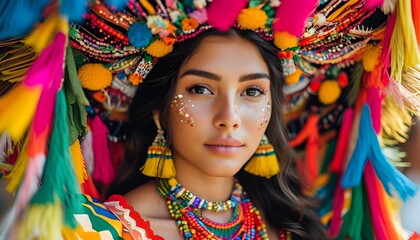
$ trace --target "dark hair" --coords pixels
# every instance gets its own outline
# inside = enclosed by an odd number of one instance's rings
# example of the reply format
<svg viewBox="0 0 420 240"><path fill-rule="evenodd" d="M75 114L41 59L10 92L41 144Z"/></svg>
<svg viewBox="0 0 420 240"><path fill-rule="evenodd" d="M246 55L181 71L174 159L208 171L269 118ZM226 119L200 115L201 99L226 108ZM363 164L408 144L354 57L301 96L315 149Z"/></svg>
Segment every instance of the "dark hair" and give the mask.
<svg viewBox="0 0 420 240"><path fill-rule="evenodd" d="M254 32L239 30L233 28L225 32L214 30L209 30L194 38L175 44L173 52L160 59L144 81L139 87L129 109L129 116L132 135L127 143L126 160L110 190L110 193L124 194L136 187L152 179L140 173L139 168L144 164L147 154L147 148L151 145L157 130L153 120L153 111L158 109L162 127L166 130L168 145L172 142L170 128L165 128L168 124L168 117L170 102L173 98L179 70L184 61L190 57L204 38L208 36L220 36L228 38L237 37L247 40L256 45L268 67L271 80L270 89L272 96L272 114L266 133L267 137L275 149L281 168L280 174L269 179L252 175L242 170L238 173L237 177L253 202L259 207L269 224L277 229L282 229L293 233L294 239L328 239L327 235L323 226L314 210L316 206L313 199L303 194L301 183L296 171L295 162L288 144L285 124L282 118L282 107L284 100L282 88L284 81L280 60L277 56L277 50L274 45L266 41Z"/></svg>

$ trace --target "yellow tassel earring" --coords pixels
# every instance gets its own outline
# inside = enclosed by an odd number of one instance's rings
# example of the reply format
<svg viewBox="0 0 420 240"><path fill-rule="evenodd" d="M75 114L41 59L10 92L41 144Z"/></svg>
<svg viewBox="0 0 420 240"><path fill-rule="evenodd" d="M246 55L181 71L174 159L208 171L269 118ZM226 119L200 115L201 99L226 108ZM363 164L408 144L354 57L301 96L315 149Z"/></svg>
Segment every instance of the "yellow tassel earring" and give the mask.
<svg viewBox="0 0 420 240"><path fill-rule="evenodd" d="M170 149L166 147L166 141L164 135L164 131L161 127L158 119L158 115L155 114L154 118L157 128L157 134L152 144L148 149L147 154L147 158L145 163L140 169L144 175L152 177L169 178L175 177L175 169L172 158L172 154Z"/></svg>
<svg viewBox="0 0 420 240"><path fill-rule="evenodd" d="M269 178L279 173L280 168L273 146L269 142L265 134L264 134L258 147L256 151L245 167L244 170L254 175Z"/></svg>

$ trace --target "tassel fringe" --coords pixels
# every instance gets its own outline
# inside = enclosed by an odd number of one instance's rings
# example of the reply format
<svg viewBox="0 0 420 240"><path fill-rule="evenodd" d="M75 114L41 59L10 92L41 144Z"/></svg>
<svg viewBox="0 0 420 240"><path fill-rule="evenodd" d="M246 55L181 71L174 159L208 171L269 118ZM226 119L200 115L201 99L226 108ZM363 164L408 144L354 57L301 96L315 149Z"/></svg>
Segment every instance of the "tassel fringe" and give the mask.
<svg viewBox="0 0 420 240"><path fill-rule="evenodd" d="M280 168L279 163L277 159L276 154L272 145L268 143L265 134L259 146L256 151L252 157L245 166L244 170L254 175L267 178L270 178L280 172Z"/></svg>
<svg viewBox="0 0 420 240"><path fill-rule="evenodd" d="M157 146L151 145L148 150L148 156L144 166L141 167L140 170L144 175L152 177L169 178L175 177L176 173L172 158L172 154L170 149L166 149L162 146Z"/></svg>

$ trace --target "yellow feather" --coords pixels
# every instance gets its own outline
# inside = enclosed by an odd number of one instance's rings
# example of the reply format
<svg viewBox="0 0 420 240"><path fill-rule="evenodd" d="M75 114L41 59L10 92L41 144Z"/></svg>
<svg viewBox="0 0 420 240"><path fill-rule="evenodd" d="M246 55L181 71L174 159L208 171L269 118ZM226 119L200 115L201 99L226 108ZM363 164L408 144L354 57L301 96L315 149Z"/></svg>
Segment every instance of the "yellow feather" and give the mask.
<svg viewBox="0 0 420 240"><path fill-rule="evenodd" d="M79 140L77 139L74 144L70 146L70 150L72 157L75 171L79 184L83 184L88 177L87 171L86 169L83 155Z"/></svg>
<svg viewBox="0 0 420 240"><path fill-rule="evenodd" d="M42 86L33 86L29 87L23 84L19 84L7 93L7 94L0 98L0 132L7 132L10 136L13 141L17 141L21 139L24 133L27 129L34 115L40 95L42 90Z"/></svg>
<svg viewBox="0 0 420 240"><path fill-rule="evenodd" d="M40 52L48 46L53 40L58 27L62 24L60 20L59 15L58 13L52 13L44 22L37 25L34 30L23 42L28 45L33 46L37 52Z"/></svg>
<svg viewBox="0 0 420 240"><path fill-rule="evenodd" d="M398 1L397 12L397 17L391 41L392 56L391 57L391 75L397 82L401 82L402 76L402 72L408 68L420 63L420 55L415 32L414 25L412 19L411 4L411 0L402 0Z"/></svg>
<svg viewBox="0 0 420 240"><path fill-rule="evenodd" d="M57 199L52 203L44 204L34 204L29 206L23 218L18 227L17 235L17 239L34 239L43 240L58 239L62 239L61 231L63 226L63 216L62 207L59 201Z"/></svg>
<svg viewBox="0 0 420 240"><path fill-rule="evenodd" d="M18 158L12 170L9 174L4 177L4 179L8 181L8 183L6 187L6 191L15 194L17 189L21 182L25 173L28 161L27 149L28 139L29 138L26 138L19 152Z"/></svg>

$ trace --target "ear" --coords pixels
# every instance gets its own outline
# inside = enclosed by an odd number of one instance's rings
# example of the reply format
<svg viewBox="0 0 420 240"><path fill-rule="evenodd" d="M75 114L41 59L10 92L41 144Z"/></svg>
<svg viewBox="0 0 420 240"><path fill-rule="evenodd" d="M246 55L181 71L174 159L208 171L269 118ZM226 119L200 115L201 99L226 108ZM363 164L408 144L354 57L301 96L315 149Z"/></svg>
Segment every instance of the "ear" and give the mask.
<svg viewBox="0 0 420 240"><path fill-rule="evenodd" d="M157 110L153 110L153 115L154 121L158 129L161 129L161 127L159 119L159 111Z"/></svg>

